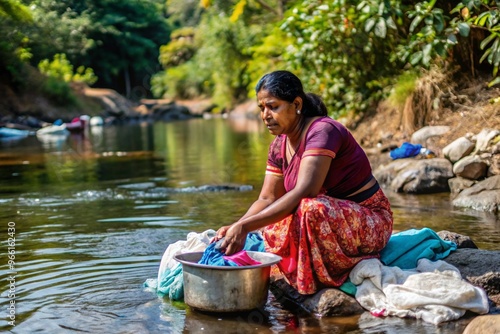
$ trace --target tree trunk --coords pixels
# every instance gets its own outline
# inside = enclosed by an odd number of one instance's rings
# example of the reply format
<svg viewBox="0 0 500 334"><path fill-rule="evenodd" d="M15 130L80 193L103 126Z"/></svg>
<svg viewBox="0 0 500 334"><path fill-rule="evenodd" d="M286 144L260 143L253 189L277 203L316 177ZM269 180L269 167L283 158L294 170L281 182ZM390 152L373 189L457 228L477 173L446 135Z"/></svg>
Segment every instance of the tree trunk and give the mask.
<svg viewBox="0 0 500 334"><path fill-rule="evenodd" d="M130 76L129 69L127 65L124 71L125 87L126 97L129 98L130 98L131 91Z"/></svg>

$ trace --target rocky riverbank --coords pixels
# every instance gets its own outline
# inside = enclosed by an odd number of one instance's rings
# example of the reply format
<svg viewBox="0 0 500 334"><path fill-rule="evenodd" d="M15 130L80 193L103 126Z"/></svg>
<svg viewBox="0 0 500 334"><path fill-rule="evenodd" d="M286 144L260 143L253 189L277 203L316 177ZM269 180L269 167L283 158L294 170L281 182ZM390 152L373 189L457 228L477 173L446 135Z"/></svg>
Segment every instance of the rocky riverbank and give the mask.
<svg viewBox="0 0 500 334"><path fill-rule="evenodd" d="M442 148L434 148L440 155L418 154L414 156L393 160L389 158L389 149L395 149L394 145L377 150L377 148L369 150L371 156L378 155L385 156L385 162L378 157L379 165L374 169L374 174L378 181L392 191L415 194L423 194L443 192L450 192L454 206L496 213L500 211L500 129L483 128L478 134L471 133L456 139ZM446 126L429 126L418 130L411 136L411 143L426 146L430 138L439 136L452 130Z"/></svg>
<svg viewBox="0 0 500 334"><path fill-rule="evenodd" d="M195 101L176 101L160 99L146 99L136 102L130 100L111 89L91 88L83 84L73 83L72 88L78 102L71 106L60 106L56 105L43 96L17 96L11 91L7 98L0 102L0 125L11 128L35 130L48 125L60 119L64 122L68 122L83 115L90 116L97 116L103 119L105 125L136 121L158 121L183 120L198 117L202 117L204 113L210 113L214 107L209 100ZM0 83L0 88L4 88Z"/></svg>
<svg viewBox="0 0 500 334"><path fill-rule="evenodd" d="M444 259L446 263L450 264L459 270L463 279L475 286L484 289L488 297L489 307L489 314L495 315L470 326L482 328L486 321L487 328L500 329L500 251L487 251L478 249L469 237L446 231L442 231L438 233L441 239L455 242L458 248ZM274 296L280 303L289 308L312 314L319 317L326 317L359 315L367 312L353 296L338 289L329 288L321 290L313 295L301 295L281 277L272 277L270 288ZM460 320L464 328L478 314L468 313L467 317ZM495 333L487 331L473 330L468 333Z"/></svg>

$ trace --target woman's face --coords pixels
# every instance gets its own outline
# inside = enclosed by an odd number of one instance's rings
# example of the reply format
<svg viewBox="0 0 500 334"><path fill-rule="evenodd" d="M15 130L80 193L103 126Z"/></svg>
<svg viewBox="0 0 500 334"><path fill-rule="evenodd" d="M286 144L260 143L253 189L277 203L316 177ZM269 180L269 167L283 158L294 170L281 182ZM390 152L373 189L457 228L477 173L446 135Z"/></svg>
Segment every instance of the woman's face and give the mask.
<svg viewBox="0 0 500 334"><path fill-rule="evenodd" d="M276 135L290 133L295 127L300 118L297 114L297 110L299 105L297 99L292 103L278 98L272 95L266 90L262 90L257 93L258 106L261 111L261 117L271 134Z"/></svg>

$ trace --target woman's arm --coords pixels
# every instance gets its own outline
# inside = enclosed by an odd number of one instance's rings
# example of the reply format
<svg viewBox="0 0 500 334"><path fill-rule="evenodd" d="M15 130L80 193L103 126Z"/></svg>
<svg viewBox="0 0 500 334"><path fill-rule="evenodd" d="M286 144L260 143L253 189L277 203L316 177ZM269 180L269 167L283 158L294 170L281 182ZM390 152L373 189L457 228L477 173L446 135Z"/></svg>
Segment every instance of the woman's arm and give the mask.
<svg viewBox="0 0 500 334"><path fill-rule="evenodd" d="M247 211L238 221L240 221L246 218L258 213L270 205L285 194L286 192L283 181L283 177L274 175L266 175L263 184L259 197L251 206Z"/></svg>
<svg viewBox="0 0 500 334"><path fill-rule="evenodd" d="M247 211L238 221L238 222L243 220L248 217L252 216L260 212L286 193L283 181L283 177L275 175L269 174L265 176L262 188L258 198L250 207ZM216 236L212 242L216 241L220 239L225 236L227 231L232 225L228 225L222 227L218 229Z"/></svg>
<svg viewBox="0 0 500 334"><path fill-rule="evenodd" d="M226 249L225 253L229 255L239 251L244 247L247 233L279 221L283 219L294 212L300 201L304 198L317 196L323 185L331 163L332 159L326 156L306 156L301 162L297 182L295 188L270 202L270 204L264 205L266 197L262 197L264 202L256 201L244 216L239 220L223 231L225 239L221 247ZM269 189L265 191L263 190L264 195L269 193ZM218 237L223 237L221 236L218 231ZM267 185L271 186L272 182Z"/></svg>

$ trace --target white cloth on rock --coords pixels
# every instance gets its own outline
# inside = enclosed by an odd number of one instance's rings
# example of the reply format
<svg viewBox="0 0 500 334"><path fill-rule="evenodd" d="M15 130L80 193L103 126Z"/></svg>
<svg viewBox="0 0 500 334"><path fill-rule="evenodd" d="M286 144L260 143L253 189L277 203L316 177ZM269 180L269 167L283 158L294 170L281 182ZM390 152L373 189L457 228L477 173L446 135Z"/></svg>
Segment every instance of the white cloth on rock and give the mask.
<svg viewBox="0 0 500 334"><path fill-rule="evenodd" d="M457 319L464 315L467 310L480 314L488 313L489 308L487 295L484 290L469 283L462 278L457 268L441 260L433 261L424 258L419 260L416 269L403 270L398 267L385 266L377 259L371 259L363 260L354 267L349 276L352 283L357 285L356 300L366 309L376 316L387 316L410 317L421 319L430 323L436 324Z"/></svg>

